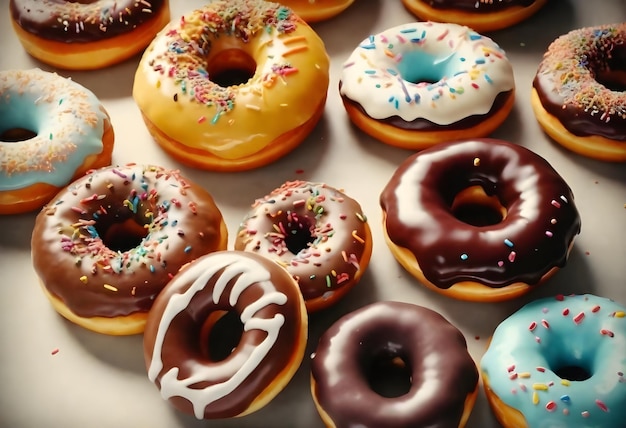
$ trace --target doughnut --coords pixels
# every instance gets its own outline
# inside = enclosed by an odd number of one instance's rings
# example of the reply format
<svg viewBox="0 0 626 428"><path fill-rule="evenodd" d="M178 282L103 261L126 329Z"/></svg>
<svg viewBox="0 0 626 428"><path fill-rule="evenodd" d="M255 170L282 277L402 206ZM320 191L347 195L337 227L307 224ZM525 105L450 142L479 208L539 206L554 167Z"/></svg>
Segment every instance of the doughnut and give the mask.
<svg viewBox="0 0 626 428"><path fill-rule="evenodd" d="M311 359L311 390L317 410L327 427L464 427L476 400L479 376L477 368L467 349L466 340L460 331L442 316L430 309L408 303L384 301L372 303L340 318L321 336Z"/></svg>
<svg viewBox="0 0 626 428"><path fill-rule="evenodd" d="M504 428L549 427L605 428L623 426L626 416L626 358L626 307L606 298L585 294L543 298L527 304L498 325L491 339L489 346L480 363L484 388L493 413Z"/></svg>
<svg viewBox="0 0 626 428"><path fill-rule="evenodd" d="M478 139L444 143L410 156L395 171L380 195L386 241L393 254L402 266L427 288L460 300L493 302L516 298L542 283L565 265L575 237L580 232L581 222L571 189L546 160L524 147L497 139Z"/></svg>
<svg viewBox="0 0 626 428"><path fill-rule="evenodd" d="M183 265L209 252L226 249L227 231L220 211L207 191L183 177L179 172L152 165L130 165L111 166L93 171L72 183L51 200L36 217L31 243L33 266L41 281L43 290L54 308L65 318L89 330L112 335L129 335L143 332L148 312L156 296L171 278Z"/></svg>
<svg viewBox="0 0 626 428"><path fill-rule="evenodd" d="M249 251L268 257L287 269L296 280L302 293L309 313L326 308L334 304L358 283L369 263L372 251L372 234L368 223L359 203L342 192L326 184L303 181L292 181L285 183L264 197L256 200L240 225L234 244L236 250Z"/></svg>
<svg viewBox="0 0 626 428"><path fill-rule="evenodd" d="M626 22L613 25L607 25L577 29L559 37L551 43L543 57L532 85L531 104L536 117L543 130L555 141L570 151L593 159L610 162L626 162Z"/></svg>
<svg viewBox="0 0 626 428"><path fill-rule="evenodd" d="M409 11L422 20L433 20L433 21L454 23L467 26L481 32L488 32L507 28L527 19L534 14L546 4L548 0L424 0L402 0L404 5Z"/></svg>
<svg viewBox="0 0 626 428"><path fill-rule="evenodd" d="M13 29L26 52L38 60L58 68L70 70L90 70L103 68L123 61L142 51L150 42L159 30L168 23L170 16L168 0L89 0L85 1L43 0L10 0L10 12Z"/></svg>
<svg viewBox="0 0 626 428"><path fill-rule="evenodd" d="M340 80L340 94L349 117L356 126L369 135L385 143L406 149L417 150L445 141L488 136L506 119L514 103L515 84L512 67L503 50L490 39L460 25L428 22L416 22L397 26L363 40L344 63Z"/></svg>
<svg viewBox="0 0 626 428"><path fill-rule="evenodd" d="M349 7L355 0L281 0L280 3L292 9L297 15L308 23L317 22L329 19L339 14Z"/></svg>
<svg viewBox="0 0 626 428"><path fill-rule="evenodd" d="M133 95L150 133L164 151L180 162L197 168L218 171L241 171L263 166L285 155L301 143L313 129L322 115L326 100L329 78L329 59L322 40L310 27L289 9L276 3L257 0L214 1L184 16L166 27L155 39L143 55L134 78Z"/></svg>
<svg viewBox="0 0 626 428"><path fill-rule="evenodd" d="M230 418L249 414L265 406L285 387L301 364L307 340L307 313L296 283L284 269L264 257L252 253L235 251L220 251L203 256L183 268L157 297L149 314L144 337L144 353L149 379L156 384L163 398L180 411L194 415L198 419ZM220 329L234 345L225 352L218 339ZM232 315L235 322L220 324L222 320ZM231 334L238 326L239 335Z"/></svg>
<svg viewBox="0 0 626 428"><path fill-rule="evenodd" d="M114 143L114 132L108 113L94 94L79 84L56 74L38 69L0 71L0 214L14 214L39 210L65 186L91 169L110 165Z"/></svg>

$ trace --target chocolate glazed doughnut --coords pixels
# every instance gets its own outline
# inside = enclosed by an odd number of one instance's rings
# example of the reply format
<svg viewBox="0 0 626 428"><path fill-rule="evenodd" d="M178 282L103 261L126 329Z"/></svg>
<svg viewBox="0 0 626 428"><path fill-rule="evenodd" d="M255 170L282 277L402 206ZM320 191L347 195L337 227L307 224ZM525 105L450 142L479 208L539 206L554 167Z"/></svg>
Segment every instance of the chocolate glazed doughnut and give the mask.
<svg viewBox="0 0 626 428"><path fill-rule="evenodd" d="M526 148L497 139L478 139L441 144L413 155L403 162L393 175L381 194L380 199L387 242L398 261L425 286L453 298L476 301L499 301L519 296L546 279L565 263L574 238L579 233L581 223L571 189L547 161Z"/></svg>
<svg viewBox="0 0 626 428"><path fill-rule="evenodd" d="M149 377L161 391L161 395L179 410L195 415L199 419L226 418L244 415L255 411L269 402L289 381L301 363L304 353L307 335L307 313L296 283L284 269L266 258L252 253L233 251L219 251L198 259L181 270L156 299L148 319L144 336L144 354ZM238 316L242 332L238 342L223 359L211 351L219 345L219 341L211 340L211 332L218 330L217 320L229 313Z"/></svg>
<svg viewBox="0 0 626 428"><path fill-rule="evenodd" d="M475 402L479 375L475 364L467 350L465 339L460 331L439 314L429 309L412 304L397 302L376 302L342 317L322 335L311 361L311 389L318 411L328 427L418 427L445 428L464 427ZM410 384L402 393L379 393L372 383L372 378L387 363L401 368Z"/></svg>

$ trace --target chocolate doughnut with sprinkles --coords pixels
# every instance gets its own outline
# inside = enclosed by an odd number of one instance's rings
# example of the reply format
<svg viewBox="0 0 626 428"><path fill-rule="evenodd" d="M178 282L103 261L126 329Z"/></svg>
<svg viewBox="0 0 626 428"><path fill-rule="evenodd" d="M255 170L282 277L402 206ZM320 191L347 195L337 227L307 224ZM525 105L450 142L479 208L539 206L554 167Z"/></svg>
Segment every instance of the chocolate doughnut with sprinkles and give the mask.
<svg viewBox="0 0 626 428"><path fill-rule="evenodd" d="M626 307L610 299L589 294L550 297L536 300L524 306L499 324L480 363L486 396L495 416L504 428L553 427L604 428L623 427L626 419Z"/></svg>
<svg viewBox="0 0 626 428"><path fill-rule="evenodd" d="M56 310L67 319L90 330L111 335L123 335L141 333L154 298L183 265L205 254L227 248L227 230L220 211L207 191L184 177L177 171L150 165L126 165L108 167L96 170L75 181L57 195L37 216L31 240L33 265L41 281L44 292Z"/></svg>
<svg viewBox="0 0 626 428"><path fill-rule="evenodd" d="M54 0L10 0L11 22L14 30L25 50L36 59L59 68L74 70L89 70L101 68L120 62L142 51L150 42L161 28L168 23L170 16L168 0L100 0L78 1Z"/></svg>
<svg viewBox="0 0 626 428"><path fill-rule="evenodd" d="M558 143L575 153L598 160L613 162L626 162L626 23L577 29L561 36L550 44L538 68L533 84L531 103L537 120L546 133Z"/></svg>
<svg viewBox="0 0 626 428"><path fill-rule="evenodd" d="M493 139L478 139L443 143L408 157L394 173L380 195L385 236L392 252L398 261L427 288L457 299L475 301L500 301L517 297L544 282L566 263L576 235L580 232L581 222L570 187L546 160L528 149L506 141Z"/></svg>
<svg viewBox="0 0 626 428"><path fill-rule="evenodd" d="M303 181L287 182L264 197L256 200L240 226L235 241L235 249L249 251L264 255L286 268L297 280L309 313L329 307L345 295L360 279L370 261L372 250L372 239L370 227L359 203L341 191L326 184Z"/></svg>

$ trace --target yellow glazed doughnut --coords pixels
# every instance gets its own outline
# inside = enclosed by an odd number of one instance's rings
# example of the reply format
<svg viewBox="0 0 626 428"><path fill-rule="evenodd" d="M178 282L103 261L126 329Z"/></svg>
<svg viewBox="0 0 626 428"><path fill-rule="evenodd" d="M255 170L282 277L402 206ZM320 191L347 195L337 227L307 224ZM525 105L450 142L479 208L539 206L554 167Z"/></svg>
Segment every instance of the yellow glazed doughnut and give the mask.
<svg viewBox="0 0 626 428"><path fill-rule="evenodd" d="M89 70L103 68L122 61L142 51L150 42L161 28L168 23L170 16L168 0L91 0L87 1L41 0L10 0L11 21L15 32L26 51L38 60L62 69L81 70Z"/></svg>
<svg viewBox="0 0 626 428"><path fill-rule="evenodd" d="M133 95L150 133L166 152L181 162L201 169L232 171L256 168L276 160L295 148L312 130L323 113L328 88L329 59L322 41L311 28L288 8L275 3L258 0L215 1L184 16L166 27L157 37L144 54L135 76Z"/></svg>
<svg viewBox="0 0 626 428"><path fill-rule="evenodd" d="M538 122L547 134L560 144L571 151L587 157L603 161L616 162L626 162L626 71L624 64L626 53L626 23L584 28L572 31L558 38L549 46L534 78L531 99L531 104Z"/></svg>
<svg viewBox="0 0 626 428"><path fill-rule="evenodd" d="M332 18L347 9L355 0L282 0L280 3L290 8L299 16L304 20L308 22L316 22Z"/></svg>
<svg viewBox="0 0 626 428"><path fill-rule="evenodd" d="M505 120L513 106L515 86L512 67L502 49L490 39L464 26L427 22L415 22L394 27L367 38L358 46L344 64L340 81L340 91L348 116L356 126L371 136L385 143L406 149L419 150L443 141L487 136Z"/></svg>
<svg viewBox="0 0 626 428"><path fill-rule="evenodd" d="M468 26L479 32L484 32L504 29L527 19L534 14L546 4L548 0L423 0L402 0L407 9L422 20L429 20L459 24Z"/></svg>
<svg viewBox="0 0 626 428"><path fill-rule="evenodd" d="M114 132L107 112L93 93L79 84L55 74L37 69L0 71L0 214L15 214L39 209L53 197L62 188L91 169L110 165L114 141Z"/></svg>

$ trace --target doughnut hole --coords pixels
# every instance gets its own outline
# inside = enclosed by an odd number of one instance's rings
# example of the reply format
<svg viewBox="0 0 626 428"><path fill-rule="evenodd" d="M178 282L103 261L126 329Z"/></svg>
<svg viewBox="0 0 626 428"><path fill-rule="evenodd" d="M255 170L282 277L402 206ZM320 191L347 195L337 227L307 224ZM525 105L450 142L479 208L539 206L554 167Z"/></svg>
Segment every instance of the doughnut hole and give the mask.
<svg viewBox="0 0 626 428"><path fill-rule="evenodd" d="M412 374L412 369L405 358L401 354L388 349L383 349L371 355L362 355L359 362L361 371L371 390L382 397L389 398L399 397L409 392L413 383Z"/></svg>
<svg viewBox="0 0 626 428"><path fill-rule="evenodd" d="M209 57L207 64L207 71L212 82L222 87L238 86L246 83L254 76L257 66L256 62L252 56L242 49L234 48L229 48L215 53Z"/></svg>
<svg viewBox="0 0 626 428"><path fill-rule="evenodd" d="M26 141L30 139L36 137L37 133L29 129L16 127L14 128L8 129L0 132L0 142L15 142Z"/></svg>
<svg viewBox="0 0 626 428"><path fill-rule="evenodd" d="M315 220L307 216L299 216L293 212L289 212L274 220L274 224L283 235L284 244L292 254L297 254L301 251L309 247L315 240Z"/></svg>
<svg viewBox="0 0 626 428"><path fill-rule="evenodd" d="M595 77L596 81L612 91L621 92L626 92L626 47L622 45L615 45L611 53L611 57L607 59L605 64L600 64L601 66L592 67L590 70Z"/></svg>
<svg viewBox="0 0 626 428"><path fill-rule="evenodd" d="M223 361L230 356L239 343L243 333L243 325L238 314L234 311L222 311L214 311L208 316L201 329L202 345L208 359L215 362Z"/></svg>
<svg viewBox="0 0 626 428"><path fill-rule="evenodd" d="M465 188L455 195L451 205L451 212L457 219L471 225L479 227L492 225L500 223L507 215L507 210L502 204L496 195L489 196L485 192L482 186L477 185Z"/></svg>
<svg viewBox="0 0 626 428"><path fill-rule="evenodd" d="M423 83L428 84L436 83L445 77L454 75L454 71L450 69L451 60L455 57L454 53L444 57L439 57L420 51L413 51L404 53L396 66L399 73L403 80L415 84Z"/></svg>
<svg viewBox="0 0 626 428"><path fill-rule="evenodd" d="M111 250L116 251L125 252L139 246L144 238L148 235L148 230L144 224L139 223L135 217L117 217L105 216L99 218L94 227L101 238L104 245Z"/></svg>

